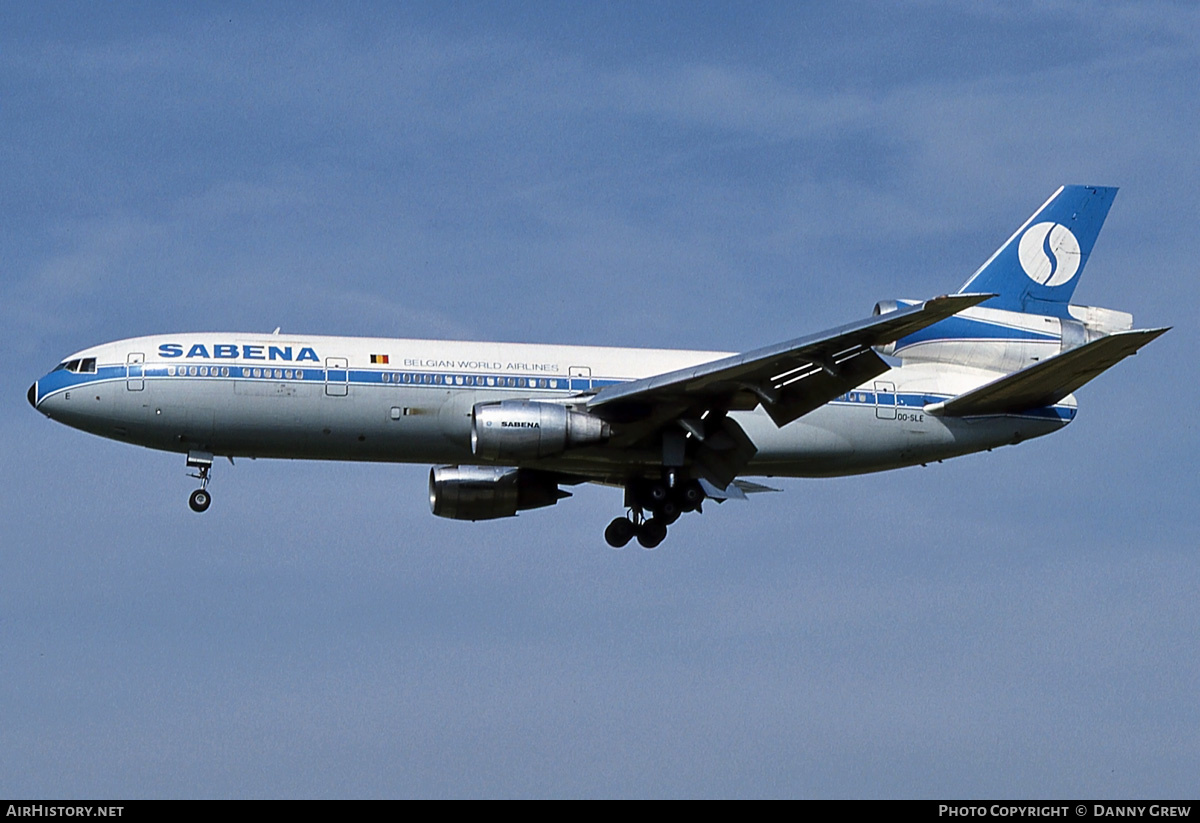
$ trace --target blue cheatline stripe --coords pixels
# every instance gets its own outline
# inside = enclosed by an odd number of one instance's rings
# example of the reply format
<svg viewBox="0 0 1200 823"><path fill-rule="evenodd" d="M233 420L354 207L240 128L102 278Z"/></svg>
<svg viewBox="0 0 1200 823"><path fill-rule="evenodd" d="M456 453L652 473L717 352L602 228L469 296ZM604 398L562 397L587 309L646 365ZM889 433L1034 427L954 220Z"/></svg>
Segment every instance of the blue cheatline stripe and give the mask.
<svg viewBox="0 0 1200 823"><path fill-rule="evenodd" d="M950 399L954 395L942 395L923 393L897 393L858 391L850 391L830 401L830 405L860 405L872 408L879 406L890 408L906 408L923 409L926 405ZM1014 416L1072 420L1076 413L1076 408L1068 406L1056 405L1055 406L1026 410L1019 413L981 416Z"/></svg>
<svg viewBox="0 0 1200 823"><path fill-rule="evenodd" d="M351 369L329 369L330 382L349 385L374 385L410 388L454 388L510 391L517 388L541 391L575 392L626 382L618 379L598 378L589 379L539 376L441 372L403 372ZM164 365L143 366L141 378L216 380L225 379L326 383L326 370L318 368L282 368L241 365ZM83 385L124 381L126 377L126 365L99 367L96 373L78 374L63 370L51 372L38 381L38 402L51 394ZM863 391L853 390L833 399L831 405L856 405L919 408L948 399L954 395ZM1063 405L1022 412L1019 416L1073 418L1076 410Z"/></svg>
<svg viewBox="0 0 1200 823"><path fill-rule="evenodd" d="M137 378L217 380L228 379L270 381L314 382L322 385L327 382L351 385L368 385L441 388L465 388L508 391L516 389L570 393L622 382L615 379L596 379L520 374L488 374L457 372L397 372L388 370L334 369L240 365L182 364L141 364ZM127 376L126 364L99 367L96 373L79 374L63 370L52 371L38 381L39 401L49 395L78 386L125 380Z"/></svg>
<svg viewBox="0 0 1200 823"><path fill-rule="evenodd" d="M49 394L79 386L119 379L123 381L126 377L126 368L123 364L119 366L106 366L98 368L95 373L75 373L64 370L53 371L38 380L39 400Z"/></svg>
<svg viewBox="0 0 1200 823"><path fill-rule="evenodd" d="M964 341L969 342L992 341L1030 341L1053 342L1061 339L1061 335L1013 327L986 321L956 316L941 321L898 340L895 345L895 351L918 343L929 342Z"/></svg>

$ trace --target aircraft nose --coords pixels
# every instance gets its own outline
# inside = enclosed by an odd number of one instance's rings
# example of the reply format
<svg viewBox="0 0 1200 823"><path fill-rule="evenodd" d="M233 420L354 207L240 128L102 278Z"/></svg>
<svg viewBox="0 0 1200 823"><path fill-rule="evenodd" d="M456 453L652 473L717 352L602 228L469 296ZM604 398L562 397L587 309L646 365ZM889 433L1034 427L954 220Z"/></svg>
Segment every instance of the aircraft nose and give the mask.
<svg viewBox="0 0 1200 823"><path fill-rule="evenodd" d="M37 383L35 382L29 389L27 395L30 404L36 409L37 391Z"/></svg>

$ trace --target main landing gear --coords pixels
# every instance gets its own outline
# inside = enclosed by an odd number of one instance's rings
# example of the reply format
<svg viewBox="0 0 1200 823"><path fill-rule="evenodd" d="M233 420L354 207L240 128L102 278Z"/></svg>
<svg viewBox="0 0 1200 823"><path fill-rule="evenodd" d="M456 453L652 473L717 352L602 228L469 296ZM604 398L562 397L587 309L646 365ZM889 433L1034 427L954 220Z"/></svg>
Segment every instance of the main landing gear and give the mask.
<svg viewBox="0 0 1200 823"><path fill-rule="evenodd" d="M667 524L660 518L654 516L646 520L641 512L631 510L628 516L615 518L605 530L605 540L612 547L618 549L623 548L635 537L643 548L651 550L657 547L667 536Z"/></svg>
<svg viewBox="0 0 1200 823"><path fill-rule="evenodd" d="M657 548L667 536L667 528L685 512L700 511L705 495L699 481L691 480L679 483L672 483L668 480L641 480L630 483L626 488L626 504L629 508L628 516L615 518L605 530L605 540L612 547L618 549L623 548L635 537L640 545L647 550Z"/></svg>
<svg viewBox="0 0 1200 823"><path fill-rule="evenodd" d="M189 498L189 506L194 512L202 513L208 509L211 503L211 496L207 489L210 478L210 472L213 460L212 454L204 452L189 452L187 458L187 467L197 469L197 473L190 473L189 476L199 480L201 484L200 488L192 492Z"/></svg>

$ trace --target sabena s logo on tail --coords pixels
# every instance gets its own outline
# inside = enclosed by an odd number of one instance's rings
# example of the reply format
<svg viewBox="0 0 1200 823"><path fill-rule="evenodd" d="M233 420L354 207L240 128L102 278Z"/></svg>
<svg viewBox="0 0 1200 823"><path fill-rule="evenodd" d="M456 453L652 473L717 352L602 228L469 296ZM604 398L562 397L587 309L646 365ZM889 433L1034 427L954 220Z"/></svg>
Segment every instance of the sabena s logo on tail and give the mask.
<svg viewBox="0 0 1200 823"><path fill-rule="evenodd" d="M1024 223L1005 242L961 288L960 293L992 293L997 295L983 305L987 308L1067 318L1071 298L1081 279L1088 260L1117 191L1115 187L1068 185L1060 188Z"/></svg>
<svg viewBox="0 0 1200 823"><path fill-rule="evenodd" d="M1040 222L1030 227L1021 238L1018 249L1018 257L1025 274L1036 283L1054 288L1068 282L1078 273L1081 257L1081 250L1077 239L1066 226L1052 222Z"/></svg>

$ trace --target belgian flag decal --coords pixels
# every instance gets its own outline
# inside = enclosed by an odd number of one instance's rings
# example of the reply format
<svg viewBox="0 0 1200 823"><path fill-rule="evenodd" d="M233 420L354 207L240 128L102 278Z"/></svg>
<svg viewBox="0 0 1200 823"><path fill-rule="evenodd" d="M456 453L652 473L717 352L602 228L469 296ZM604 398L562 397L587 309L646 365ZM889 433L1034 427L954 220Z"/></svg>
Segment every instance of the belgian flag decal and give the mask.
<svg viewBox="0 0 1200 823"><path fill-rule="evenodd" d="M370 360L371 364L389 364L389 355L385 354L370 354Z"/></svg>

